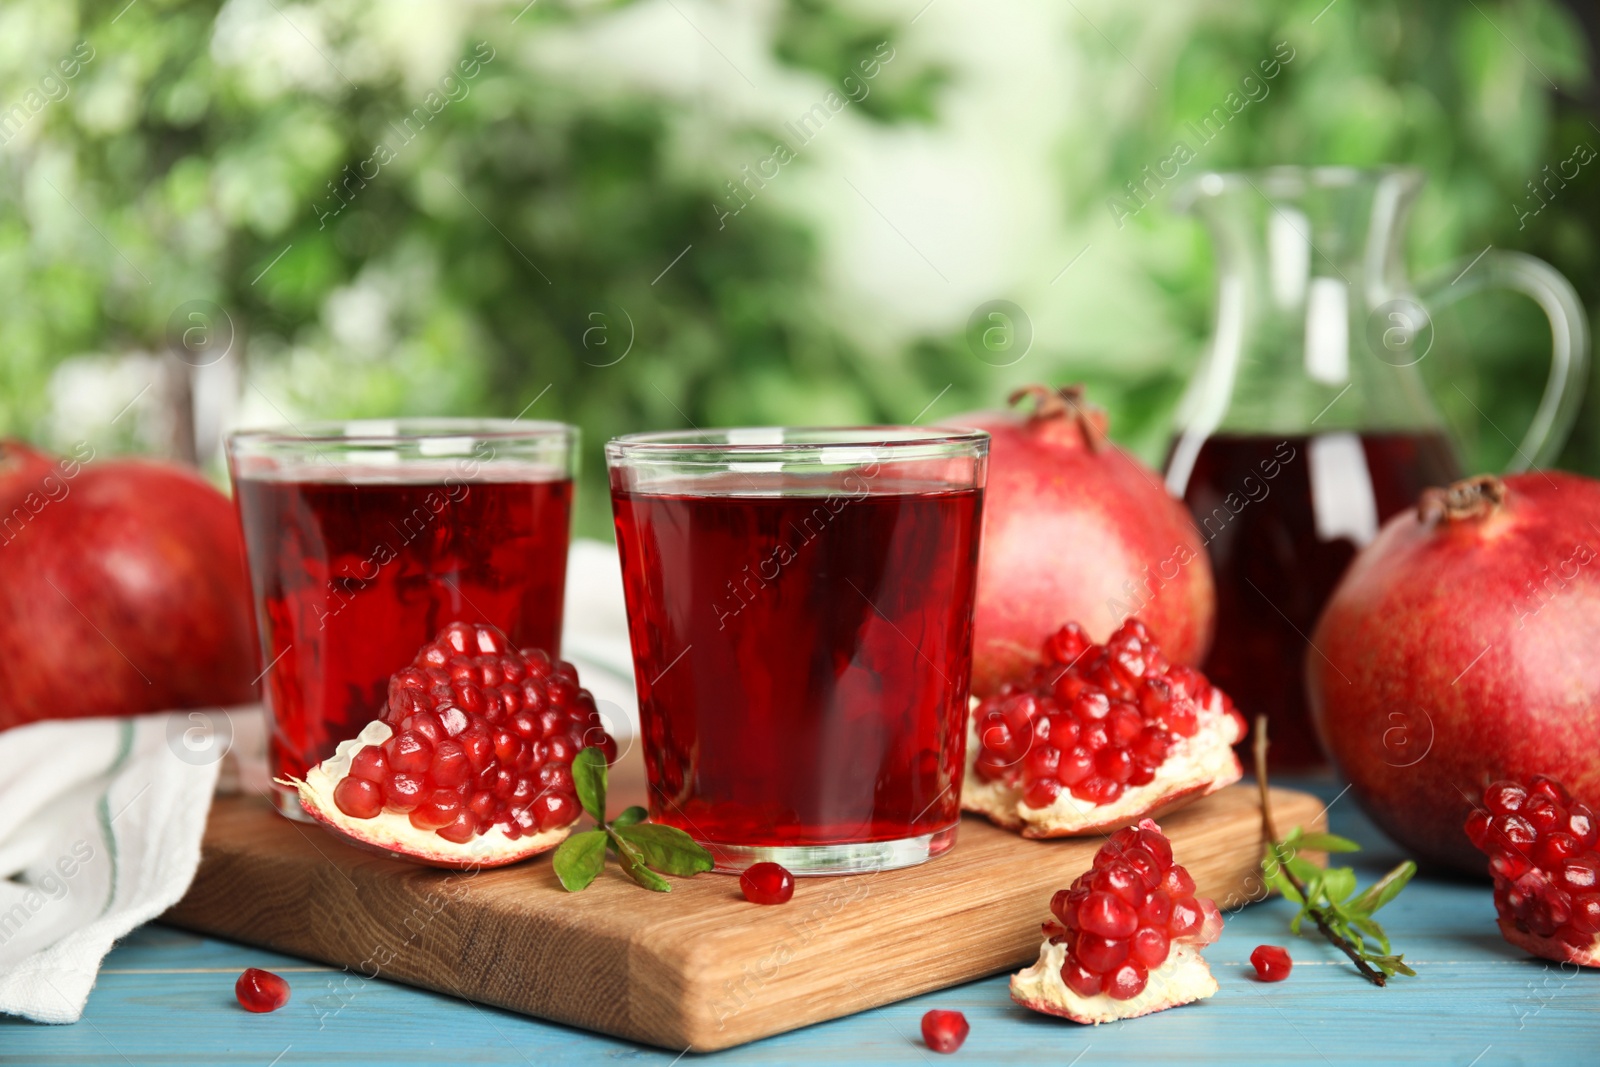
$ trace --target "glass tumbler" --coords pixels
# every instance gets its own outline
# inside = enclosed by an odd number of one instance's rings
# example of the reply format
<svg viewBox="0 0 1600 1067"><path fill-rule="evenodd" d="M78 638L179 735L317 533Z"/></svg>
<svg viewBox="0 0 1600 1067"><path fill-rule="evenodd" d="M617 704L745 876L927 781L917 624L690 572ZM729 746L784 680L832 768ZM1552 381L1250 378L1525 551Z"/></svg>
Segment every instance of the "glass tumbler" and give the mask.
<svg viewBox="0 0 1600 1067"><path fill-rule="evenodd" d="M989 440L983 431L903 427L738 429L628 435L607 444L607 459L639 698L652 818L683 829L711 849L720 870L735 871L762 860L777 861L798 875L892 869L922 862L952 847L958 822L972 649L974 595Z"/></svg>
<svg viewBox="0 0 1600 1067"><path fill-rule="evenodd" d="M409 419L323 423L281 431L245 431L228 439L228 456L252 579L270 725L269 762L273 777L300 776L382 712L390 674L410 664L418 649L451 621L489 622L505 632L514 646L542 648L558 658L578 431L561 423L505 420ZM294 792L277 786L273 795L280 812L302 817Z"/></svg>

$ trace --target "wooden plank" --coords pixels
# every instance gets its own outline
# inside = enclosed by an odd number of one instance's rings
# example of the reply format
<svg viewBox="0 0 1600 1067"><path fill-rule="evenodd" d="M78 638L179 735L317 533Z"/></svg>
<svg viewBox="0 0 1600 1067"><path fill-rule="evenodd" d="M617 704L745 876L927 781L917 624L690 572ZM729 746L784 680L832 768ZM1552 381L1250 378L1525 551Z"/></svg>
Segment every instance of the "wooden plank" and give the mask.
<svg viewBox="0 0 1600 1067"><path fill-rule="evenodd" d="M920 868L847 877L802 879L789 905L765 909L744 902L732 877L710 875L676 882L672 894L647 894L611 869L580 895L563 892L546 861L475 873L432 871L345 845L331 834L277 817L259 798L230 798L215 804L194 886L166 921L351 969L350 981L379 976L678 1051L723 1048L1017 967L1035 956L1049 897L1086 867L1099 839L1032 843L974 818L965 819L954 851ZM1235 786L1163 820L1178 854L1207 896L1241 902L1248 896L1260 841L1254 790ZM1307 794L1278 790L1273 801L1281 825L1323 826L1322 804ZM619 808L639 784L625 771L614 790Z"/></svg>

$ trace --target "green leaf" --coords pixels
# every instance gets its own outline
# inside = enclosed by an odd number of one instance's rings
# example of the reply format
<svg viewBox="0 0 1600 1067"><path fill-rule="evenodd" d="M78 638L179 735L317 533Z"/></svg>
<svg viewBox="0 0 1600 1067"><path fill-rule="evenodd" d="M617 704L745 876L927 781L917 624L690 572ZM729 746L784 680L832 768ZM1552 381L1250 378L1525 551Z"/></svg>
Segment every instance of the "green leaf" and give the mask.
<svg viewBox="0 0 1600 1067"><path fill-rule="evenodd" d="M1395 898L1417 872L1417 865L1412 861L1406 860L1387 873L1377 882L1371 886L1354 902L1354 906L1364 913L1369 915L1376 912Z"/></svg>
<svg viewBox="0 0 1600 1067"><path fill-rule="evenodd" d="M1312 884L1321 880L1324 875L1324 869L1306 860L1296 857L1288 860L1286 866L1289 871L1307 885L1309 891ZM1313 900L1316 894L1313 890L1312 894Z"/></svg>
<svg viewBox="0 0 1600 1067"><path fill-rule="evenodd" d="M569 836L558 848L553 857L552 863L558 878L565 889L570 892L577 892L587 887L599 874L604 864L606 849L606 834L598 829Z"/></svg>
<svg viewBox="0 0 1600 1067"><path fill-rule="evenodd" d="M1322 878L1323 888L1330 902L1336 903L1344 901L1355 891L1357 883L1356 875L1353 869L1345 867L1327 869Z"/></svg>
<svg viewBox="0 0 1600 1067"><path fill-rule="evenodd" d="M1382 953L1387 954L1391 951L1391 946L1385 931L1379 923L1369 918L1358 918L1353 920L1353 924L1356 928L1374 939L1378 944Z"/></svg>
<svg viewBox="0 0 1600 1067"><path fill-rule="evenodd" d="M585 811L599 823L604 823L605 815L607 784L607 766L604 751L595 747L588 747L579 752L572 764L572 772L579 800Z"/></svg>
<svg viewBox="0 0 1600 1067"><path fill-rule="evenodd" d="M665 879L648 868L638 850L614 831L606 831L617 850L620 863L625 873L640 886L656 892L671 892L671 885Z"/></svg>
<svg viewBox="0 0 1600 1067"><path fill-rule="evenodd" d="M643 821L648 817L647 810L643 807L635 805L626 809L610 821L610 826L614 828L627 827Z"/></svg>
<svg viewBox="0 0 1600 1067"><path fill-rule="evenodd" d="M1385 975L1391 976L1397 972L1409 976L1416 976L1416 972L1403 962L1403 955L1394 955L1366 956L1367 961L1382 970Z"/></svg>
<svg viewBox="0 0 1600 1067"><path fill-rule="evenodd" d="M613 823L613 831L637 849L649 867L668 874L688 876L711 870L714 866L711 854L682 830L665 825L645 823L618 827Z"/></svg>
<svg viewBox="0 0 1600 1067"><path fill-rule="evenodd" d="M1386 932L1370 915L1394 898L1415 873L1416 865L1407 860L1357 896L1358 880L1353 868L1322 868L1299 856L1300 852L1344 853L1360 851L1358 843L1346 838L1323 832L1306 833L1297 826L1280 842L1268 842L1260 866L1265 884L1301 906L1290 919L1290 931L1301 936L1306 920L1314 922L1323 936L1363 963L1362 974L1382 986L1381 975L1416 975L1399 954L1392 955ZM1369 937L1381 950L1374 954L1369 948ZM1266 811L1264 820L1270 822L1270 810Z"/></svg>
<svg viewBox="0 0 1600 1067"><path fill-rule="evenodd" d="M1354 841L1337 835L1321 832L1302 835L1294 846L1301 851L1317 851L1333 853L1360 851L1360 846Z"/></svg>
<svg viewBox="0 0 1600 1067"><path fill-rule="evenodd" d="M1285 898L1297 904L1304 904L1302 897L1289 881L1281 868L1276 865L1270 859L1263 862L1262 866L1263 880L1268 887L1276 890Z"/></svg>

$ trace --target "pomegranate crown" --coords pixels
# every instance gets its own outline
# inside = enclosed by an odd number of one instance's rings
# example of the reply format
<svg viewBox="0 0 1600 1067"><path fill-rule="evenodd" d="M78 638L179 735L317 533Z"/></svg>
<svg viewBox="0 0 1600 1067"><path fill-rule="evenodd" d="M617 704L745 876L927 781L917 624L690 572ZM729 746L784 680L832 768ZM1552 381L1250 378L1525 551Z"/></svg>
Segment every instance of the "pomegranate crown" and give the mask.
<svg viewBox="0 0 1600 1067"><path fill-rule="evenodd" d="M1495 475L1484 474L1458 481L1445 488L1433 487L1423 490L1417 506L1417 515L1420 522L1429 525L1442 521L1449 523L1485 518L1494 512L1504 503L1508 492L1504 483Z"/></svg>
<svg viewBox="0 0 1600 1067"><path fill-rule="evenodd" d="M1083 383L1051 387L1038 382L1015 389L1007 399L1012 407L1031 397L1035 403L1028 418L1030 424L1070 419L1074 420L1091 452L1099 453L1107 442L1107 419L1104 410L1087 403Z"/></svg>

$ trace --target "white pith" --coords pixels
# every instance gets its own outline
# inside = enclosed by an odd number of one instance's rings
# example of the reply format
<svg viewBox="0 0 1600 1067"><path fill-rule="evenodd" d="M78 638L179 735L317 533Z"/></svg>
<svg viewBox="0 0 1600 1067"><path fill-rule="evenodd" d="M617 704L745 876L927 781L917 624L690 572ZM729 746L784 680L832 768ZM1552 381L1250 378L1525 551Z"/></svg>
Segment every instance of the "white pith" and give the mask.
<svg viewBox="0 0 1600 1067"><path fill-rule="evenodd" d="M394 734L390 726L382 720L373 720L354 738L338 744L335 754L309 770L305 780L294 779L280 780L282 784L296 787L303 808L319 821L365 844L406 856L467 867L501 865L551 849L569 835L572 825L512 838L495 825L465 843L449 842L434 832L413 827L407 814L384 810L372 819L359 819L344 814L333 800L334 787L348 774L353 757L366 745L381 745Z"/></svg>
<svg viewBox="0 0 1600 1067"><path fill-rule="evenodd" d="M980 749L975 712L980 702L973 698L968 719L967 765L961 796L962 809L984 814L996 823L1034 837L1068 836L1080 832L1100 832L1199 798L1240 780L1243 770L1231 747L1242 735L1236 720L1225 712L1221 693L1214 690L1210 702L1197 710L1198 731L1191 738L1178 737L1167 760L1157 769L1155 778L1143 786L1129 786L1110 804L1096 805L1073 796L1065 785L1054 803L1039 809L1025 804L1024 787L1001 781L984 781L975 772Z"/></svg>
<svg viewBox="0 0 1600 1067"><path fill-rule="evenodd" d="M1167 959L1148 974L1146 986L1137 996L1127 1000L1116 1000L1103 993L1084 998L1068 987L1060 976L1066 957L1066 947L1046 941L1041 946L1039 958L1034 964L1012 976L1009 989L1013 1000L1031 1009L1064 1016L1078 1022L1095 1024L1143 1015L1210 997L1217 992L1218 986L1202 956L1196 949L1182 942L1173 943Z"/></svg>

